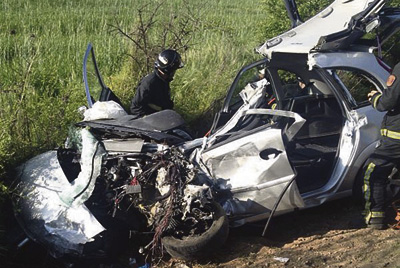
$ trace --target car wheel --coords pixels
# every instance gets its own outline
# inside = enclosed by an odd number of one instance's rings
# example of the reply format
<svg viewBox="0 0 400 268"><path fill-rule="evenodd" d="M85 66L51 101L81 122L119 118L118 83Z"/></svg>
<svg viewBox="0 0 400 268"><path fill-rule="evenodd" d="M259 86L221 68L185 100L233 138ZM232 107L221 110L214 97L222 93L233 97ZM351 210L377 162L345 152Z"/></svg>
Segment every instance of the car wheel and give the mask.
<svg viewBox="0 0 400 268"><path fill-rule="evenodd" d="M224 210L218 203L214 202L210 204L213 211L213 221L209 229L208 229L202 234L191 236L186 236L182 238L178 238L173 236L166 236L162 238L162 243L166 250L172 257L188 260L200 259L214 251L224 244L228 236L229 228L228 220Z"/></svg>

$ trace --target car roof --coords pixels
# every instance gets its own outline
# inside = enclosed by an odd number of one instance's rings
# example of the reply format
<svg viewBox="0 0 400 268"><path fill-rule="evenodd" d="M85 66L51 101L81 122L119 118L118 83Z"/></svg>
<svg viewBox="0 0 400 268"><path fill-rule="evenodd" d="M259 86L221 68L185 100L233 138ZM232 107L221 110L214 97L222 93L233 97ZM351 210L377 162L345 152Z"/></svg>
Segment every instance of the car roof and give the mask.
<svg viewBox="0 0 400 268"><path fill-rule="evenodd" d="M369 17L374 15L385 5L385 0L337 0L319 13L305 22L294 28L276 37L266 41L266 42L255 50L271 59L273 52L292 53L304 53L308 54L310 51L315 50L318 44L321 44L321 38L337 33L345 31L354 31L356 22L365 20Z"/></svg>

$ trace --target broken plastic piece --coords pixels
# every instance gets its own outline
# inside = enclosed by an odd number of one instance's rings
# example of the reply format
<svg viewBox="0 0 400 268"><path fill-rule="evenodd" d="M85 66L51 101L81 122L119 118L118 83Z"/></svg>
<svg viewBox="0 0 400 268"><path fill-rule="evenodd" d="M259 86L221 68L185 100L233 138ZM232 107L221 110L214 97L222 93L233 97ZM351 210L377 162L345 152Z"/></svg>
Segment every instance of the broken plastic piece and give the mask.
<svg viewBox="0 0 400 268"><path fill-rule="evenodd" d="M286 263L285 264L289 262L290 259L285 257L274 257L273 259L278 261L282 263Z"/></svg>

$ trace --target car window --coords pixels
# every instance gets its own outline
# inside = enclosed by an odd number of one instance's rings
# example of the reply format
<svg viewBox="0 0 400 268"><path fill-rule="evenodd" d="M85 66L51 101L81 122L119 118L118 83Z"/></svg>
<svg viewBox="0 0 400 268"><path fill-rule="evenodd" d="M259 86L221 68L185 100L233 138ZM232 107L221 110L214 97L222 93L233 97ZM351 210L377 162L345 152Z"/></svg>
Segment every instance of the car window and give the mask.
<svg viewBox="0 0 400 268"><path fill-rule="evenodd" d="M283 97L284 99L288 99L299 96L308 94L307 87L306 89L306 84L301 77L294 73L286 70L280 69L279 71L278 69L278 74L282 88L283 92Z"/></svg>
<svg viewBox="0 0 400 268"><path fill-rule="evenodd" d="M337 81L346 89L350 99L349 101L354 107L367 105L369 104L367 94L372 90L376 90L377 88L376 84L365 74L357 70L341 69L332 70L335 79L341 81Z"/></svg>

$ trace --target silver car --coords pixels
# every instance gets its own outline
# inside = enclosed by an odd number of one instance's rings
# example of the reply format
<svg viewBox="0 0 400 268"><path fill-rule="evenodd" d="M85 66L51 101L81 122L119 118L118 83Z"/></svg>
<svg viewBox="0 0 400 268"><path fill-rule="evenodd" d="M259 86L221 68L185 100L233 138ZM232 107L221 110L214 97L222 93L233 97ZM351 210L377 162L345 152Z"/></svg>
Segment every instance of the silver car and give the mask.
<svg viewBox="0 0 400 268"><path fill-rule="evenodd" d="M197 258L217 248L228 236L228 225L237 226L295 210L319 205L330 200L346 197L359 190L356 179L364 162L373 151L379 136L379 126L384 114L372 109L366 95L372 89L382 91L391 69L375 55L381 46L398 28L400 16L400 9L384 7L385 0L336 0L321 12L304 23L300 21L295 2L286 0L294 28L266 42L256 49L264 58L241 69L228 91L221 111L215 116L209 136L193 139L182 129L183 119L173 111L162 111L134 121L119 104L119 100L104 83L96 64L93 48L90 44L84 58L84 77L88 103L85 120L77 124L81 129L76 143L71 136L66 147L58 152L49 152L31 160L20 168L22 181L19 188L24 197L16 200L17 216L29 237L45 245L56 256L73 255L78 257L87 254L84 248L114 229L127 228L126 236L141 232L153 235L152 243L141 245L141 252L148 252L160 241L172 256L188 259ZM166 164L178 166L180 179L172 180ZM92 80L97 83L97 89L91 85Z"/></svg>
<svg viewBox="0 0 400 268"><path fill-rule="evenodd" d="M234 197L225 201L224 207L235 225L268 217L276 205L276 213L284 213L299 208L305 208L319 205L327 201L347 196L362 189L355 182L362 166L375 147L383 114L373 109L367 99L367 93L372 89L380 91L385 88L385 83L391 68L376 56L381 44L389 38L399 27L399 8L384 8L385 1L356 0L352 1L335 1L320 13L303 23L299 23L296 11L289 15L293 20L294 28L266 42L255 50L266 58L245 67L238 74L229 90L221 112L216 117L211 135L207 139L198 157L213 179L224 179ZM286 1L288 6L295 7L294 1ZM368 32L369 40L362 39ZM375 36L375 31L381 35Z"/></svg>

